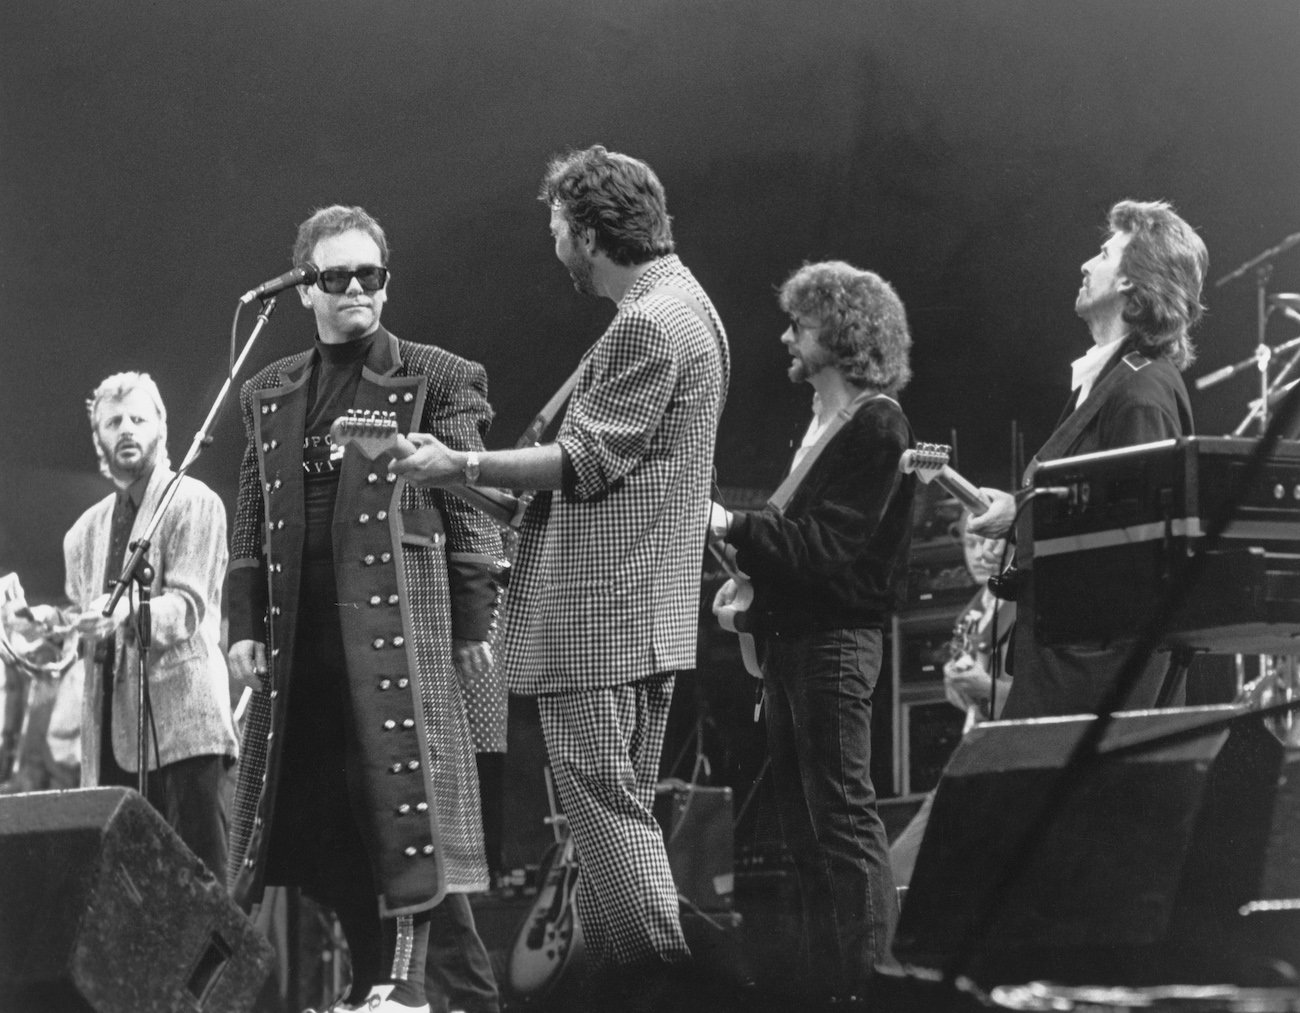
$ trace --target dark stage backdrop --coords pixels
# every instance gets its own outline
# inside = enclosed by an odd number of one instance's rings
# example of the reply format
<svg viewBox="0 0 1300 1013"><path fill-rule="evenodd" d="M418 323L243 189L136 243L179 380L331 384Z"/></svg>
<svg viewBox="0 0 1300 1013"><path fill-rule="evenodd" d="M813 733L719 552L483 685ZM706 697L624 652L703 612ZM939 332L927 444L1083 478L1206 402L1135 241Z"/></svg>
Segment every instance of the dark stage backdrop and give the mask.
<svg viewBox="0 0 1300 1013"><path fill-rule="evenodd" d="M231 0L222 4L60 2L8 5L0 64L0 298L5 328L0 409L0 570L16 569L36 598L60 593L62 532L106 487L97 476L82 400L108 372L144 368L158 379L171 412L171 455L181 458L222 382L232 312L239 293L286 268L295 225L317 205L360 202L387 226L394 251L386 324L401 337L437 343L487 364L498 414L491 444L508 445L610 317L612 306L576 295L554 257L535 187L551 153L596 142L646 158L666 183L680 252L714 297L730 332L736 367L718 455L724 485L773 488L807 412L807 390L787 383L774 288L802 260L839 257L878 271L897 285L913 321L915 378L903 399L921 438L946 441L957 430L962 470L987 483L1006 483L1012 420L1021 424L1030 453L1048 432L1067 393L1068 362L1086 349L1089 335L1071 311L1081 264L1097 248L1104 211L1118 197L1169 198L1204 233L1215 278L1300 228L1299 7L1293 0L1057 3L944 0L932 3L759 0ZM1249 355L1255 340L1254 294L1245 280L1208 293L1197 374ZM243 437L232 400L194 473L232 502ZM243 374L310 341L311 317L287 294ZM1194 398L1202 432L1228 432L1243 413L1252 386L1245 376ZM1300 248L1280 260L1271 290L1300 290ZM1297 328L1274 322L1269 335L1279 341Z"/></svg>

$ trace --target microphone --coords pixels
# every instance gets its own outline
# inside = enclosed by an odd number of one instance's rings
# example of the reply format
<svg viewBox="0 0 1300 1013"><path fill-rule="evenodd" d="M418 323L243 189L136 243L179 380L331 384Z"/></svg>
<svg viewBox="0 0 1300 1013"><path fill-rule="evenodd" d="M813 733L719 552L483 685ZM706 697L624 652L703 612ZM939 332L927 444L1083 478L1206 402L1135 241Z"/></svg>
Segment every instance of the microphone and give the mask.
<svg viewBox="0 0 1300 1013"><path fill-rule="evenodd" d="M316 281L319 272L314 265L308 264L295 268L257 286L242 295L239 300L241 304L247 304L256 299L262 299L301 284L310 285Z"/></svg>
<svg viewBox="0 0 1300 1013"><path fill-rule="evenodd" d="M1276 293L1268 296L1268 300L1274 307L1282 310L1285 315L1296 322L1300 322L1300 294L1292 293Z"/></svg>

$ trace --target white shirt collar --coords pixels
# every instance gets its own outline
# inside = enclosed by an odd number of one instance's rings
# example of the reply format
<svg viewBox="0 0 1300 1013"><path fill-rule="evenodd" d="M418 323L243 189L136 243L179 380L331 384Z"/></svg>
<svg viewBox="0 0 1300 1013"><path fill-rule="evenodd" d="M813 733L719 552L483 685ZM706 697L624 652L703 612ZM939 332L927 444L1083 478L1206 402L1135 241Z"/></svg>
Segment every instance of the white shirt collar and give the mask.
<svg viewBox="0 0 1300 1013"><path fill-rule="evenodd" d="M1094 345L1083 355L1071 363L1072 374L1071 389L1079 391L1075 407L1082 404L1092 389L1099 374L1121 346L1123 340L1116 340L1104 345Z"/></svg>

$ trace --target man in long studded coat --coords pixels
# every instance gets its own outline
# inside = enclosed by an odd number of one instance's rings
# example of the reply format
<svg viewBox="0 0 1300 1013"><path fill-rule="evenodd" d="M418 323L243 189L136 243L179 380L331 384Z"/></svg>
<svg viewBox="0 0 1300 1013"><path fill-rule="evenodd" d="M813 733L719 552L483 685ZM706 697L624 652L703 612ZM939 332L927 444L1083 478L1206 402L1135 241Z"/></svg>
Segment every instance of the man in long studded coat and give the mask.
<svg viewBox="0 0 1300 1013"><path fill-rule="evenodd" d="M337 912L354 966L351 991L335 1008L425 1011L425 953L458 954L459 967L437 969L458 976L456 1008L491 1013L498 1007L495 985L464 894L487 887L474 751L462 686L488 677L501 538L489 520L449 492L417 489L387 472L396 441L340 443L330 436L332 422L350 410L393 413L395 432L431 431L466 451L480 448L491 417L484 368L439 348L400 340L379 325L389 280L387 242L381 226L361 208L334 206L317 211L299 227L293 262L315 280L297 290L318 325L314 348L270 364L242 386L241 406L249 443L242 463L229 576L231 667L236 679L253 688L243 739L246 750L233 814L230 888L245 907L256 902L265 883L294 885Z"/></svg>

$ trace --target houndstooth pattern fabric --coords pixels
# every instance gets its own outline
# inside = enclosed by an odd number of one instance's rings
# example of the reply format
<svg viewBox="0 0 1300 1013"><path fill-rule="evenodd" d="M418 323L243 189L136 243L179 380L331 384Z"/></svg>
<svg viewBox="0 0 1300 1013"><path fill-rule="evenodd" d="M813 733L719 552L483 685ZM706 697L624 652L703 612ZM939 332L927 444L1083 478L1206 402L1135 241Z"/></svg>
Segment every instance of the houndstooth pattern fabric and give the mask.
<svg viewBox="0 0 1300 1013"><path fill-rule="evenodd" d="M578 476L572 493L539 493L526 516L507 602L502 655L511 692L527 694L601 688L640 679L653 673L695 667L699 584L716 429L728 383L729 359L723 328L706 294L675 255L657 259L627 293L609 327L589 351L557 437ZM695 297L714 323L718 339L692 309L657 286L683 289Z"/></svg>
<svg viewBox="0 0 1300 1013"><path fill-rule="evenodd" d="M596 968L653 961L677 962L690 956L679 923L677 893L653 807L660 758L675 677L665 674L602 690L541 695L538 699L539 713L560 802L574 835L581 869L577 898L579 918L589 959Z"/></svg>

